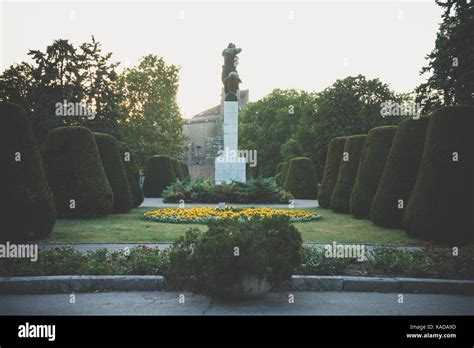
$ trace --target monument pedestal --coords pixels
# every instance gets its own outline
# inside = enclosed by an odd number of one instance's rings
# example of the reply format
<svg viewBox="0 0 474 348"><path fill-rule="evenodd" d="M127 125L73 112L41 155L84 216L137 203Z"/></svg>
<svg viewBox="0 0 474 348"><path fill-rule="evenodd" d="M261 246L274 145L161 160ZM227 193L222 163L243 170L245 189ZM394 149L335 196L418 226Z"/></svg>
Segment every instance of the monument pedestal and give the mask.
<svg viewBox="0 0 474 348"><path fill-rule="evenodd" d="M238 156L238 101L224 101L223 143L224 147L220 156L215 159L215 182L217 185L232 181L246 182L246 158Z"/></svg>

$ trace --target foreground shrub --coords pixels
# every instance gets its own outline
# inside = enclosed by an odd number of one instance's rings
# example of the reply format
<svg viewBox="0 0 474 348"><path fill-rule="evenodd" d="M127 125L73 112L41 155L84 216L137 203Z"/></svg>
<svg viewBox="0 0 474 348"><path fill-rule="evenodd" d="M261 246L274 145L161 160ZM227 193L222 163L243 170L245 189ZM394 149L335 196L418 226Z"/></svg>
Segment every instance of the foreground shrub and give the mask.
<svg viewBox="0 0 474 348"><path fill-rule="evenodd" d="M316 199L318 194L318 180L316 176L316 171L313 163L311 159L303 157L297 157L299 158L294 158L289 161L288 169L283 186L284 189L292 194L295 198L302 199Z"/></svg>
<svg viewBox="0 0 474 348"><path fill-rule="evenodd" d="M356 179L357 173L362 152L367 135L355 135L347 138L344 148L343 158L341 162L335 187L331 197L331 209L336 212L350 213L350 199L354 183Z"/></svg>
<svg viewBox="0 0 474 348"><path fill-rule="evenodd" d="M422 158L416 182L404 216L403 224L408 234L420 239L447 243L462 244L474 241L474 117L474 106L454 106L439 109L433 113L430 119Z"/></svg>
<svg viewBox="0 0 474 348"><path fill-rule="evenodd" d="M172 284L177 289L184 289L192 286L193 273L189 267L189 259L199 238L200 233L190 230L186 237L176 242L173 252L140 246L135 248L112 251L105 249L83 252L78 251L70 247L50 249L40 249L37 262L33 262L25 258L0 258L0 276L35 276L58 275L167 275L167 282ZM317 275L353 275L411 277L457 279L474 279L474 244L459 249L459 255L454 256L451 248L436 248L428 244L422 249L412 249L376 248L367 261L361 262L354 258L330 258L325 256L325 250L319 247L301 247L301 264L294 270L293 274ZM171 262L173 266L170 273Z"/></svg>
<svg viewBox="0 0 474 348"><path fill-rule="evenodd" d="M283 216L262 219L258 218L250 220L223 220L210 223L208 231L201 233L196 230L189 230L185 237L180 237L170 251L170 267L166 278L172 286L178 289L189 289L213 296L227 298L242 297L253 290L243 288L245 279L255 279L257 285L261 281L273 285L290 278L294 270L300 263L300 251L302 244L301 235L291 223Z"/></svg>
<svg viewBox="0 0 474 348"><path fill-rule="evenodd" d="M350 202L350 207L352 215L358 218L369 218L371 205L382 175L388 154L391 148L392 144L397 128L396 126L384 126L374 128L369 131L363 150L356 178L351 195Z"/></svg>
<svg viewBox="0 0 474 348"><path fill-rule="evenodd" d="M399 124L381 179L372 203L370 213L370 219L376 224L384 227L393 228L397 228L402 226L403 214L415 183L422 155L429 118L424 117L417 120L409 119L405 120Z"/></svg>
<svg viewBox="0 0 474 348"><path fill-rule="evenodd" d="M84 218L105 216L112 212L113 204L113 193L105 173L101 158L93 134L89 129L82 127L60 127L49 131L44 147L44 157L45 169L50 186L54 195L58 217L65 218Z"/></svg>
<svg viewBox="0 0 474 348"><path fill-rule="evenodd" d="M118 142L119 151L121 156L125 171L126 175L130 188L132 196L132 205L134 208L140 206L144 199L143 192L140 186L140 175L139 171L138 166L128 146L124 143Z"/></svg>
<svg viewBox="0 0 474 348"><path fill-rule="evenodd" d="M113 213L126 213L132 209L132 196L130 187L119 150L117 142L113 136L101 133L94 133L96 142L109 183L112 189L114 199L113 202Z"/></svg>
<svg viewBox="0 0 474 348"><path fill-rule="evenodd" d="M178 203L181 199L188 203L217 203L221 202L238 203L287 203L293 196L276 185L273 178L261 178L250 180L245 183L233 182L216 186L212 180L200 178L193 181L186 180L183 182L176 182L168 186L163 192L162 196L165 203Z"/></svg>
<svg viewBox="0 0 474 348"><path fill-rule="evenodd" d="M332 139L329 143L327 154L321 186L319 189L318 202L320 207L326 208L330 208L330 202L333 191L336 183L340 165L347 137L340 137Z"/></svg>
<svg viewBox="0 0 474 348"><path fill-rule="evenodd" d="M32 238L45 237L51 233L56 219L56 212L53 197L44 172L42 162L35 139L29 124L24 110L17 104L6 102L0 102L0 168L1 173L0 196L2 215L0 223L0 241L21 242Z"/></svg>
<svg viewBox="0 0 474 348"><path fill-rule="evenodd" d="M169 156L156 155L152 157L147 161L145 171L145 178L143 187L144 195L147 197L161 197L164 188L169 185L176 182L177 178L175 172L173 168L173 162Z"/></svg>

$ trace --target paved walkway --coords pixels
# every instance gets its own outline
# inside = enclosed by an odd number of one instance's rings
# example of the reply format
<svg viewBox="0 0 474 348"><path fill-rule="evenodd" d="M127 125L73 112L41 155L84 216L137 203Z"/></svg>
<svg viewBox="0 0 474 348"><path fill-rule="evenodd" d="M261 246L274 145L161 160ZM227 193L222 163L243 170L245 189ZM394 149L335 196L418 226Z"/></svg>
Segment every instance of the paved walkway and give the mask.
<svg viewBox="0 0 474 348"><path fill-rule="evenodd" d="M162 198L145 198L143 202L140 207L162 207L175 208L179 207L179 204L171 203L164 203ZM294 199L294 208L312 208L319 207L318 200L312 200ZM283 208L288 208L288 204L247 204L227 203L227 205L237 206L242 207L260 207ZM219 205L216 203L185 203L185 207L198 207L215 206Z"/></svg>
<svg viewBox="0 0 474 348"><path fill-rule="evenodd" d="M69 302L69 294L17 295L0 295L0 315L359 315L363 316L372 315L474 315L474 297L454 295L426 294L404 294L403 304L398 303L398 293L330 292L294 292L294 303L289 304L289 292L272 292L257 300L238 303L227 303L212 301L206 297L194 295L190 293L184 293L184 303L179 302L179 292L112 292L108 293L76 293L75 305Z"/></svg>

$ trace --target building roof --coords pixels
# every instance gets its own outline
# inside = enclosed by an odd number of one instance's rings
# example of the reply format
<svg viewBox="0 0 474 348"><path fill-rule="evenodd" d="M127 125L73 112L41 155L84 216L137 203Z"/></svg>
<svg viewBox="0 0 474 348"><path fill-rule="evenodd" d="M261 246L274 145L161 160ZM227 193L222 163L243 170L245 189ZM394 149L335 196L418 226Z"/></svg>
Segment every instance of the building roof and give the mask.
<svg viewBox="0 0 474 348"><path fill-rule="evenodd" d="M220 105L216 105L216 106L201 112L193 116L192 118L197 118L209 116L213 116L220 115Z"/></svg>

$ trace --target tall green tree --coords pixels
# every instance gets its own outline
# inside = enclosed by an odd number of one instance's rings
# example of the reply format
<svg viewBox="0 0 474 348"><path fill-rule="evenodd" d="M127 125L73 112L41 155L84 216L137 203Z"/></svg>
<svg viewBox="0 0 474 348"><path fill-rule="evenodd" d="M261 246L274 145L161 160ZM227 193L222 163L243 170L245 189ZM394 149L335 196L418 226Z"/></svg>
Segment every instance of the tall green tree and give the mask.
<svg viewBox="0 0 474 348"><path fill-rule="evenodd" d="M422 103L424 112L428 112L440 106L459 105L463 104L474 105L474 2L463 0L449 0L443 1L437 0L436 2L444 11L433 51L427 55L428 65L421 70L421 74L431 74L426 83L421 84L416 90L418 100Z"/></svg>
<svg viewBox="0 0 474 348"><path fill-rule="evenodd" d="M334 84L317 94L314 113L305 113L302 117L295 132L292 136L293 142L297 143L302 151L301 155L310 158L314 161L318 177L322 178L326 157L328 145L331 139L341 136L348 136L356 134L366 134L372 127L400 123L401 117L393 116L381 117L381 104L388 101L401 102L407 97L398 96L385 84L377 79L367 80L362 74L354 77L350 76L341 80L337 80Z"/></svg>
<svg viewBox="0 0 474 348"><path fill-rule="evenodd" d="M254 177L261 176L266 177L274 175L278 163L283 162L282 148L287 157L296 157L301 152L297 144L294 143L286 144L296 129L301 118L305 115L314 113L314 94L292 89L288 90L274 89L270 94L255 102L249 103L239 117L239 148L246 150L257 150L257 166L252 168Z"/></svg>
<svg viewBox="0 0 474 348"><path fill-rule="evenodd" d="M79 56L81 64L81 71L83 82L83 89L86 101L94 107L96 115L93 121L88 122L91 129L95 131L109 133L120 138L120 130L118 127L118 123L120 115L120 103L122 99L122 95L120 91L116 86L118 79L118 75L116 70L120 63L110 63L112 52L104 54L102 51L101 44L92 36L91 42L84 43L80 46L81 52Z"/></svg>
<svg viewBox="0 0 474 348"><path fill-rule="evenodd" d="M127 69L119 76L118 83L119 88L123 95L123 99L121 104L122 116L120 124L124 140L129 146L142 170L147 159L154 155L167 155L175 157L182 155L185 137L182 130L183 122L176 99L179 83L179 67L167 64L161 57L154 55L146 55L135 67Z"/></svg>
<svg viewBox="0 0 474 348"><path fill-rule="evenodd" d="M115 70L118 64L110 62L111 53L103 54L101 50L101 45L92 36L92 42L82 44L78 49L67 40L57 39L43 51L39 50L30 50L29 54L33 60L32 64L27 63L15 64L4 71L0 76L0 100L14 102L20 104L26 111L37 140L41 143L49 130L60 126L73 125L82 125L92 129L117 135L116 131L120 99L120 92L115 85L117 77ZM56 115L56 104L65 102L70 103L87 103L96 113L96 119L88 120L84 117L61 117Z"/></svg>

